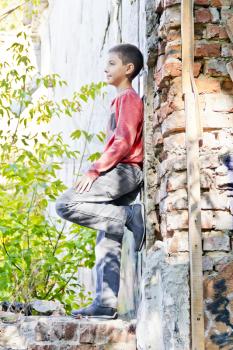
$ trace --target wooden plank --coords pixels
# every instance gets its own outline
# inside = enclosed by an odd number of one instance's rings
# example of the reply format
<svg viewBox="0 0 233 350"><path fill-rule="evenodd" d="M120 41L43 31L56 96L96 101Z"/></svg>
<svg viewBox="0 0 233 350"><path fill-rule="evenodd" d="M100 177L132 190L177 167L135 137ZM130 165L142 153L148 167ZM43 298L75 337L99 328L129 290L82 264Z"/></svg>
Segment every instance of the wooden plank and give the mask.
<svg viewBox="0 0 233 350"><path fill-rule="evenodd" d="M191 300L191 324L192 350L204 350L204 323L203 300L203 287L202 264L202 246L201 223L200 188L199 148L199 139L202 133L202 128L200 120L198 97L197 89L195 85L193 74L194 46L194 39L193 0L182 0L181 28L182 36L182 87L185 101L186 129L187 180L188 196L189 228L189 243L190 265L190 278Z"/></svg>

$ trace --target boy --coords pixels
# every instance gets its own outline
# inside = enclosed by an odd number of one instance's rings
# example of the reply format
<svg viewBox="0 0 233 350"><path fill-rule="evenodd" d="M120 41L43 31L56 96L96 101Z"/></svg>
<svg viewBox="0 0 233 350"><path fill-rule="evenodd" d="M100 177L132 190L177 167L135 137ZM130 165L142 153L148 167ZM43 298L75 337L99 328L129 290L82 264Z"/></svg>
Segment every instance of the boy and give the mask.
<svg viewBox="0 0 233 350"><path fill-rule="evenodd" d="M78 319L83 316L107 318L112 319L117 318L117 298L119 290L121 247L125 226L132 231L135 241L135 250L140 252L145 238L144 213L144 204L130 204L137 196L143 181L143 142L142 138L143 118L143 103L140 97L132 87L132 81L138 74L143 67L143 56L139 49L131 44L121 44L113 47L108 51L109 55L105 71L108 84L115 86L117 90L117 96L113 100L110 107L111 113L107 128L107 142L101 156L77 182L56 200L56 211L58 215L65 219L78 224L98 230L95 250L96 256L96 293L93 303L88 307L72 311L71 316Z"/></svg>

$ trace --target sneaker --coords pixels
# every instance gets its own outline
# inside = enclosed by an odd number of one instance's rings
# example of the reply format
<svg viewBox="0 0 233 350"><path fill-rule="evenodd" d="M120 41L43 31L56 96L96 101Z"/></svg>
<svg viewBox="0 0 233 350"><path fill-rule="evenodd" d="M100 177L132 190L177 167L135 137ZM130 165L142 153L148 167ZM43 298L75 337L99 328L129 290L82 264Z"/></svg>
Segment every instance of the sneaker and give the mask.
<svg viewBox="0 0 233 350"><path fill-rule="evenodd" d="M97 318L116 319L118 316L117 309L115 308L104 306L98 305L97 303L93 302L90 306L76 310L72 310L71 315L74 318L78 318L76 319L83 317Z"/></svg>
<svg viewBox="0 0 233 350"><path fill-rule="evenodd" d="M142 203L139 203L131 205L125 207L127 212L127 219L125 224L127 228L131 231L132 231L135 241L135 250L139 252L142 248L143 244L145 240L145 225L144 220L145 222L144 215L144 204Z"/></svg>

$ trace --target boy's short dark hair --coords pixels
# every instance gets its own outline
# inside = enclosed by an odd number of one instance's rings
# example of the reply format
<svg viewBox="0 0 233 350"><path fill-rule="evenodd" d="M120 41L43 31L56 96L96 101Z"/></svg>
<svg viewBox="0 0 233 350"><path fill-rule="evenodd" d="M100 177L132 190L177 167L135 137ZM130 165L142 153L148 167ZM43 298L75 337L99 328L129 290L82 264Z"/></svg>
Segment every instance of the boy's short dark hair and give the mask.
<svg viewBox="0 0 233 350"><path fill-rule="evenodd" d="M111 48L108 52L110 53L112 52L117 53L123 64L132 63L134 64L134 70L130 76L129 75L129 80L131 81L138 75L140 71L143 67L143 56L141 52L135 45L131 44L120 44Z"/></svg>

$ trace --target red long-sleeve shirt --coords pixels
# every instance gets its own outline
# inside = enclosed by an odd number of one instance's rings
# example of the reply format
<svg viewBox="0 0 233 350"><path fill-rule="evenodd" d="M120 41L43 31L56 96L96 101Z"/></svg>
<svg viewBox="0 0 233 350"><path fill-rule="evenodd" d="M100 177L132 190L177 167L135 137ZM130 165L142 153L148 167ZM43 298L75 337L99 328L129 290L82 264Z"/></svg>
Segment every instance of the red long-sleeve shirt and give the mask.
<svg viewBox="0 0 233 350"><path fill-rule="evenodd" d="M92 165L86 174L95 179L103 172L112 168L120 162L123 163L128 163L137 166L143 167L143 142L142 138L143 120L143 115L144 109L142 100L133 88L127 88L118 94L111 102L110 109L111 115L108 122L106 135L107 137L107 142L100 158L95 162Z"/></svg>

